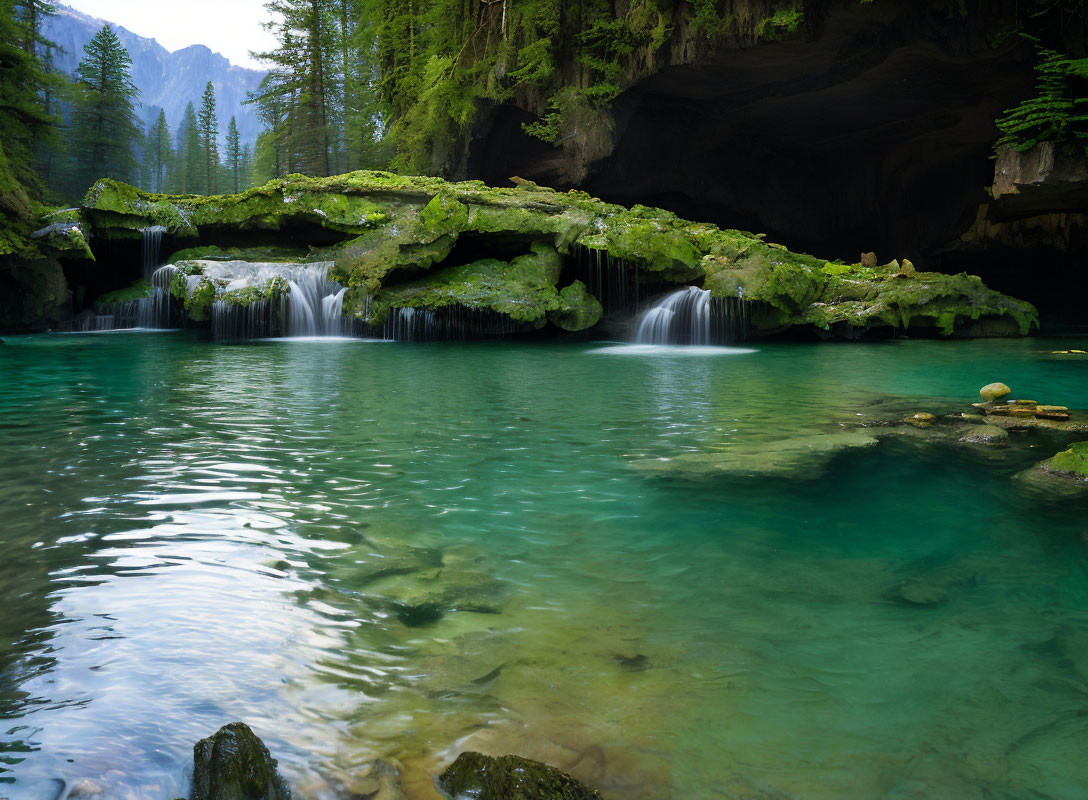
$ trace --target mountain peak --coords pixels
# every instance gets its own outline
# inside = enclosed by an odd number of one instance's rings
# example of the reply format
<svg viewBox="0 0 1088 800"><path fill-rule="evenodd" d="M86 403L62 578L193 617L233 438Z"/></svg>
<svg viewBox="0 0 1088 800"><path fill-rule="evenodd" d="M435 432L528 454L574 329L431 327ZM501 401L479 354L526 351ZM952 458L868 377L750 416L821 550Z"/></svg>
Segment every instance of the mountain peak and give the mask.
<svg viewBox="0 0 1088 800"><path fill-rule="evenodd" d="M262 127L252 106L242 104L248 93L257 89L266 72L230 64L229 59L203 44L193 44L172 52L153 39L140 36L115 23L92 16L67 6L59 5L57 14L46 18L43 27L44 37L57 44L61 51L54 56L54 65L61 72L72 76L81 58L84 47L108 21L131 56L133 81L140 92L138 114L145 126L153 123L161 109L165 111L171 130L176 132L188 101L199 106L205 86L211 80L216 90L221 135L225 136L230 117L236 117L242 142L253 144Z"/></svg>

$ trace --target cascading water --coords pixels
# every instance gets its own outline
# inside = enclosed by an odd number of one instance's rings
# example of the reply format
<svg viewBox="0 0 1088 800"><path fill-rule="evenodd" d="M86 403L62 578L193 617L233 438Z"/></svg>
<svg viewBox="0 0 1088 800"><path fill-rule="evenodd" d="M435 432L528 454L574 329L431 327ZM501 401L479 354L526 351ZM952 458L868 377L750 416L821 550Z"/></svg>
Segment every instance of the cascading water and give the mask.
<svg viewBox="0 0 1088 800"><path fill-rule="evenodd" d="M587 248L579 245L572 248L572 258L569 264L572 269L571 276L585 284L588 292L598 298L605 316L629 314L638 307L640 299L639 271L625 260L614 257L607 250Z"/></svg>
<svg viewBox="0 0 1088 800"><path fill-rule="evenodd" d="M291 337L328 337L350 335L354 332L354 321L343 316L343 302L346 288L328 278L331 262L307 264L233 262L201 262L202 274L187 276L190 295L203 281L211 281L216 287L216 300L211 307L211 325L214 338L228 340L273 337L279 335ZM268 296L240 301L248 290L262 292ZM286 291L268 291L277 280L286 284Z"/></svg>
<svg viewBox="0 0 1088 800"><path fill-rule="evenodd" d="M509 336L518 333L522 326L507 315L488 309L474 309L458 305L433 310L409 308L392 309L382 329L376 331L384 339L406 342L475 340Z"/></svg>
<svg viewBox="0 0 1088 800"><path fill-rule="evenodd" d="M710 291L692 287L686 287L664 296L639 317L635 340L639 344L672 345L696 345L727 344L747 339L749 323L748 304L740 298L711 298Z"/></svg>
<svg viewBox="0 0 1088 800"><path fill-rule="evenodd" d="M436 321L434 312L427 310L412 308L401 308L392 310L385 324L383 334L384 338L396 341L429 341L436 339Z"/></svg>
<svg viewBox="0 0 1088 800"><path fill-rule="evenodd" d="M167 229L162 226L153 226L141 229L142 248L141 253L141 265L143 278L150 280L154 272L161 264L161 248L163 235Z"/></svg>
<svg viewBox="0 0 1088 800"><path fill-rule="evenodd" d="M689 344L704 345L710 343L710 291L690 286L668 295L643 313L640 318L635 341L640 344Z"/></svg>

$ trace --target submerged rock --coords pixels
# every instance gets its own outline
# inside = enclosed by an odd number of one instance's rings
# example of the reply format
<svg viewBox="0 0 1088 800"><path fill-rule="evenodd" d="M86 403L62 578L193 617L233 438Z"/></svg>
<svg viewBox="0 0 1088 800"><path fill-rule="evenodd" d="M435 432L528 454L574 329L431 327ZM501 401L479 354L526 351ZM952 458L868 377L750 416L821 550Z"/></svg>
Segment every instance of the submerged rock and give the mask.
<svg viewBox="0 0 1088 800"><path fill-rule="evenodd" d="M879 439L868 429L843 432L810 434L767 442L754 442L711 453L686 453L674 458L646 459L633 462L632 466L640 471L684 477L711 477L717 475L790 477L799 478L818 476L834 456L847 450L875 446Z"/></svg>
<svg viewBox="0 0 1088 800"><path fill-rule="evenodd" d="M1017 481L1026 488L1050 495L1063 496L1080 496L1088 489L1088 441L1073 444L1066 450L1016 475Z"/></svg>
<svg viewBox="0 0 1088 800"><path fill-rule="evenodd" d="M928 412L918 412L904 419L905 422L920 427L925 427L934 424L937 420L936 415Z"/></svg>
<svg viewBox="0 0 1088 800"><path fill-rule="evenodd" d="M439 777L438 786L454 800L600 800L600 794L584 785L569 775L545 764L512 755L493 757L474 752L464 752Z"/></svg>
<svg viewBox="0 0 1088 800"><path fill-rule="evenodd" d="M190 800L291 800L291 792L276 769L277 763L262 742L245 723L235 722L221 728L216 734L197 743L194 747L193 789Z"/></svg>
<svg viewBox="0 0 1088 800"><path fill-rule="evenodd" d="M969 444L1000 445L1007 445L1009 441L1008 431L999 426L987 424L976 424L961 435L958 441Z"/></svg>

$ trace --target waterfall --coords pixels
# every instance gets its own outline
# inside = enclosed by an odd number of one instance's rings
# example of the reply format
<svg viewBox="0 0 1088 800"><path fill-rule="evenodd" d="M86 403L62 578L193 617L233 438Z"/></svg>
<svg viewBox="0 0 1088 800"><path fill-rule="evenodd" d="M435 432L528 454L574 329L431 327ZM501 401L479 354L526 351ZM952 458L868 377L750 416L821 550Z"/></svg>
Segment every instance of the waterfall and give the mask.
<svg viewBox="0 0 1088 800"><path fill-rule="evenodd" d="M232 261L228 262L200 262L203 272L188 277L190 294L204 280L211 280L217 285L217 298L211 309L213 338L225 340L236 340L282 336L295 337L325 337L351 335L354 331L354 321L343 316L343 303L347 288L327 278L332 262L301 264ZM282 279L287 285L286 297L272 299L261 299L238 303L236 294L246 290L267 288L274 279Z"/></svg>
<svg viewBox="0 0 1088 800"><path fill-rule="evenodd" d="M638 270L625 260L614 257L606 250L576 245L572 250L571 277L585 283L588 292L596 297L602 305L604 316L625 315L634 311L639 306L640 292Z"/></svg>
<svg viewBox="0 0 1088 800"><path fill-rule="evenodd" d="M400 308L391 310L383 328L374 332L384 339L403 342L476 340L507 337L518 333L524 326L504 314L488 309L477 309L455 305L432 310L409 308Z"/></svg>
<svg viewBox="0 0 1088 800"><path fill-rule="evenodd" d="M242 305L225 300L217 300L212 304L211 315L211 327L213 339L221 341L237 341L261 338L273 338L281 332L287 298L276 300L257 300L246 305Z"/></svg>
<svg viewBox="0 0 1088 800"><path fill-rule="evenodd" d="M150 279L153 273L160 265L162 238L167 229L162 226L152 226L141 229L142 248L141 257L142 276L146 279Z"/></svg>
<svg viewBox="0 0 1088 800"><path fill-rule="evenodd" d="M412 308L399 308L391 311L384 328L384 338L396 341L430 341L436 339L436 323L434 311Z"/></svg>
<svg viewBox="0 0 1088 800"><path fill-rule="evenodd" d="M710 291L692 287L687 287L666 295L643 313L639 318L635 341L639 344L709 345L733 343L747 338L749 325L748 304L739 298L711 298Z"/></svg>

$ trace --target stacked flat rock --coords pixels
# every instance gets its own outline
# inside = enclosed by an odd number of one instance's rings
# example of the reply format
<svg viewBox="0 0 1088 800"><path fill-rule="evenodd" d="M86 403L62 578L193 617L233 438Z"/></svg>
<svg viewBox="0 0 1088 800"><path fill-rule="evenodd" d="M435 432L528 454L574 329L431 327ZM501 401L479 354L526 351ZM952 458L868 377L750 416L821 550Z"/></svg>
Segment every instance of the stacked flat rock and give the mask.
<svg viewBox="0 0 1088 800"><path fill-rule="evenodd" d="M1071 419L1069 407L1054 405L1043 405L1034 400L1023 399L1017 400L1004 400L1011 392L1010 388L1002 383L993 383L982 388L979 393L984 402L972 404L987 416L1000 416L1030 419L1038 419L1063 422Z"/></svg>

